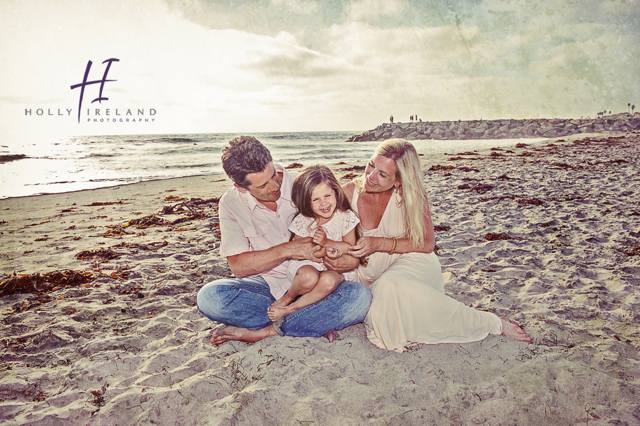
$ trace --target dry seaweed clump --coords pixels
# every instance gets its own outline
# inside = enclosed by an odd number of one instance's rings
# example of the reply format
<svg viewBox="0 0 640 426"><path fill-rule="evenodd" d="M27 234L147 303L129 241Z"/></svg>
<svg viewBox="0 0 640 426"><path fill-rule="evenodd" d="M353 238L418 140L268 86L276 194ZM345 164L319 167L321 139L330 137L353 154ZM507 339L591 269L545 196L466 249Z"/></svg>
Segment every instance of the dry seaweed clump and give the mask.
<svg viewBox="0 0 640 426"><path fill-rule="evenodd" d="M456 168L453 166L438 165L434 165L427 171L433 171L448 170L452 170Z"/></svg>
<svg viewBox="0 0 640 426"><path fill-rule="evenodd" d="M144 217L130 220L127 224L122 227L134 226L139 229L143 229L155 226L165 226L169 224L166 220L155 215L150 215Z"/></svg>
<svg viewBox="0 0 640 426"><path fill-rule="evenodd" d="M38 273L32 274L18 274L14 273L10 278L0 282L0 297L20 293L46 294L64 287L74 287L95 280L95 275L89 271L82 271L68 270L66 271L54 271L42 274Z"/></svg>
<svg viewBox="0 0 640 426"><path fill-rule="evenodd" d="M80 260L84 259L88 259L97 258L104 260L109 260L113 259L118 258L121 254L110 249L100 248L96 250L86 250L82 251L76 255L76 258Z"/></svg>
<svg viewBox="0 0 640 426"><path fill-rule="evenodd" d="M640 246L637 246L633 248L625 251L623 252L629 256L640 256Z"/></svg>
<svg viewBox="0 0 640 426"><path fill-rule="evenodd" d="M490 241L504 240L508 240L513 239L506 233L487 233L484 238Z"/></svg>

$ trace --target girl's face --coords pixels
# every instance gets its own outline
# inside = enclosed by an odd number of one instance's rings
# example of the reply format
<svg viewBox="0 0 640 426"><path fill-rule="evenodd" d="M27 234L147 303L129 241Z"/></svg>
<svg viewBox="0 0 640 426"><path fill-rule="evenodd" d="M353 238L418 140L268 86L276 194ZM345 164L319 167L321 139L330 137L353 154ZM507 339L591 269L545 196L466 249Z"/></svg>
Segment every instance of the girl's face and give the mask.
<svg viewBox="0 0 640 426"><path fill-rule="evenodd" d="M398 185L398 181L396 179L397 166L395 160L380 155L374 154L365 169L365 184L364 182L365 191L370 192L384 192Z"/></svg>
<svg viewBox="0 0 640 426"><path fill-rule="evenodd" d="M311 198L311 208L317 219L320 224L325 223L332 218L337 203L335 191L326 183L324 182L315 187L312 191Z"/></svg>

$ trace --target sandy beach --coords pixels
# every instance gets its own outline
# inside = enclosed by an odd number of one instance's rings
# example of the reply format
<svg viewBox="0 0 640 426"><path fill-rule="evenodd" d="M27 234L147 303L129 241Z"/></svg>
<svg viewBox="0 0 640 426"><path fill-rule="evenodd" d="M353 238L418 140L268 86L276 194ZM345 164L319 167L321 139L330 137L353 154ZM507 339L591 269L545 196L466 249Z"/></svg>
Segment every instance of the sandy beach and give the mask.
<svg viewBox="0 0 640 426"><path fill-rule="evenodd" d="M217 200L231 184L222 176L197 176L77 192L0 200L0 292L0 422L7 425L574 425L640 425L640 183L640 132L603 134L581 134L530 146L524 138L516 147L421 158L436 231L437 253L442 264L447 294L468 305L519 321L535 341L526 345L495 335L473 344L417 345L400 354L379 349L367 340L363 323L339 331L333 344L324 338L271 337L254 344L231 342L215 347L208 341L215 324L199 314L195 306L196 294L205 282L232 275L226 261L218 256ZM353 164L332 166L344 184L354 175Z"/></svg>

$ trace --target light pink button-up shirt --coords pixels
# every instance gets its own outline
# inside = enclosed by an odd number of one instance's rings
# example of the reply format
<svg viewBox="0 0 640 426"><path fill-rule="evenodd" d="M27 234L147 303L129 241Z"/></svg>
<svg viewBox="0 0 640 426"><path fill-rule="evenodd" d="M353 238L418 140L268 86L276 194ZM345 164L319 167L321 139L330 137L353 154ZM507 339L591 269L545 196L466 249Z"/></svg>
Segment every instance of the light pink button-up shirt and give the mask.
<svg viewBox="0 0 640 426"><path fill-rule="evenodd" d="M267 249L289 241L291 235L288 228L297 211L291 200L291 194L293 178L281 165L275 164L276 171L284 173L280 190L282 195L276 202L277 208L275 212L267 208L248 192L234 186L224 194L219 203L219 212L221 235L220 255L225 258L250 251L258 251ZM270 291L277 300L288 290L291 284L287 277L287 271L290 260L285 260L272 269L260 274L270 286Z"/></svg>

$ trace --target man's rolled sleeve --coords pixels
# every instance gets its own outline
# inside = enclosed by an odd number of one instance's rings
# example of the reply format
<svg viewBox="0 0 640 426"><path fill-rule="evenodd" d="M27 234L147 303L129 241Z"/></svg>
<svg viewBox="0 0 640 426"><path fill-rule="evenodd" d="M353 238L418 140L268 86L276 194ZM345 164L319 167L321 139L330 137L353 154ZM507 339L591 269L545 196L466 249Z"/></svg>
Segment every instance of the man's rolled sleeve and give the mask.
<svg viewBox="0 0 640 426"><path fill-rule="evenodd" d="M219 214L221 235L220 256L224 258L250 251L251 247L248 238L246 238L240 225L236 219L232 211L227 204L221 202L219 205Z"/></svg>

